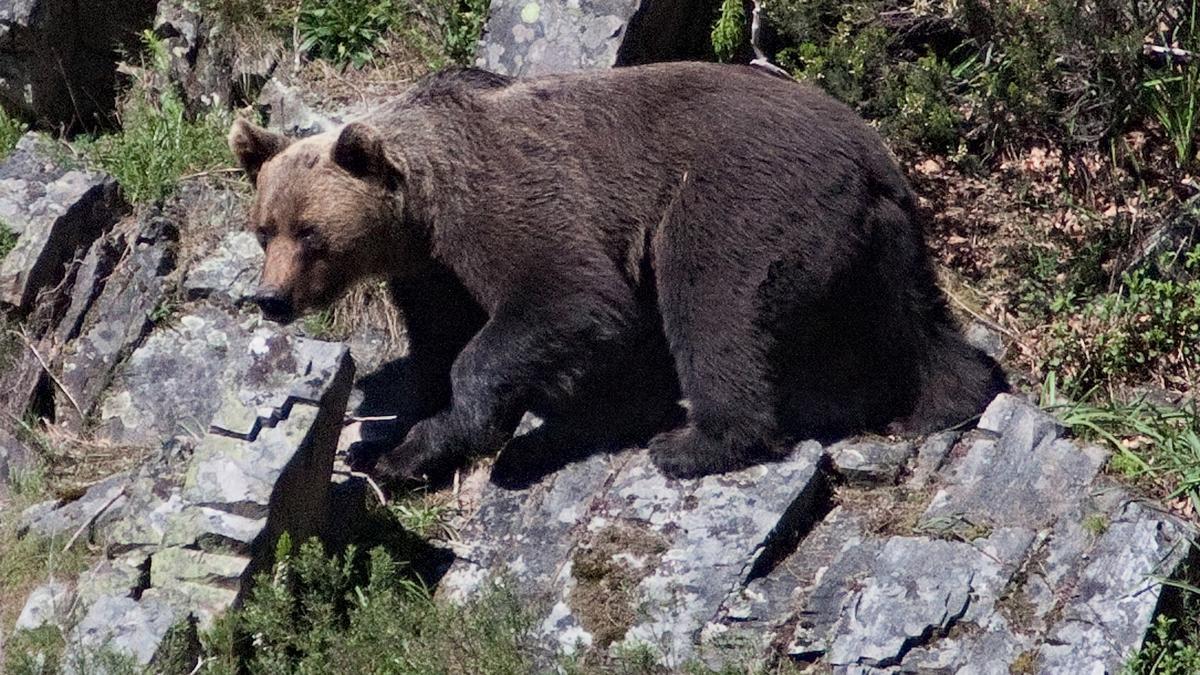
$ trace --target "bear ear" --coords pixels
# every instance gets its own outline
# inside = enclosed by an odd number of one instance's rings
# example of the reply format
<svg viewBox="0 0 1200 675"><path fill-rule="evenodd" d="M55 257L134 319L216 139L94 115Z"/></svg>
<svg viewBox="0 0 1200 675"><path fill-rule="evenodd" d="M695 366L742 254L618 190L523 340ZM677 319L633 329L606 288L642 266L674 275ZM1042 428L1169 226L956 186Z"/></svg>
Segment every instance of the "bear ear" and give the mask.
<svg viewBox="0 0 1200 675"><path fill-rule="evenodd" d="M375 178L383 181L389 186L402 177L398 167L389 159L381 136L374 128L367 124L355 122L345 126L338 136L332 151L332 158L335 163L349 173L359 178Z"/></svg>
<svg viewBox="0 0 1200 675"><path fill-rule="evenodd" d="M259 170L265 163L285 149L291 143L286 137L266 130L239 118L233 124L228 136L229 146L238 163L246 173L252 184L256 181Z"/></svg>

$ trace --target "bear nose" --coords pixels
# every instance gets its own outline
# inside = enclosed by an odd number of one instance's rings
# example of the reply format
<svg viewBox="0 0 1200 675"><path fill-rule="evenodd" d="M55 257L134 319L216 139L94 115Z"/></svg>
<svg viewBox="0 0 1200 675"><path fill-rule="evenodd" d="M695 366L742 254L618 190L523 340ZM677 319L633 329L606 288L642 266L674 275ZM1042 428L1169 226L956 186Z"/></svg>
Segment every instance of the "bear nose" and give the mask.
<svg viewBox="0 0 1200 675"><path fill-rule="evenodd" d="M289 298L285 296L276 289L260 289L251 299L258 306L265 317L270 320L282 323L286 323L291 320L293 313L293 307Z"/></svg>

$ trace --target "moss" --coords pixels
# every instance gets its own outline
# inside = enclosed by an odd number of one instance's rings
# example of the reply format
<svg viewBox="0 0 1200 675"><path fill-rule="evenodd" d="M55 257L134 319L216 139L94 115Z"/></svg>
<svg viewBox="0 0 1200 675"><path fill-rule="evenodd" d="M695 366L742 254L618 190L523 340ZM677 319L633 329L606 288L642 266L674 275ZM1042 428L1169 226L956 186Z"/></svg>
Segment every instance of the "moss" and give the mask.
<svg viewBox="0 0 1200 675"><path fill-rule="evenodd" d="M842 485L835 490L834 500L852 514L862 517L867 532L884 536L910 536L915 533L921 515L927 507L932 495L929 490L911 490L901 486L876 488Z"/></svg>
<svg viewBox="0 0 1200 675"><path fill-rule="evenodd" d="M653 570L667 548L667 542L659 535L633 524L616 524L592 534L582 541L572 557L572 573L577 583L570 596L571 605L584 627L593 637L594 645L601 648L606 647L623 638L626 632L637 621L639 608L634 603L634 591L639 582Z"/></svg>

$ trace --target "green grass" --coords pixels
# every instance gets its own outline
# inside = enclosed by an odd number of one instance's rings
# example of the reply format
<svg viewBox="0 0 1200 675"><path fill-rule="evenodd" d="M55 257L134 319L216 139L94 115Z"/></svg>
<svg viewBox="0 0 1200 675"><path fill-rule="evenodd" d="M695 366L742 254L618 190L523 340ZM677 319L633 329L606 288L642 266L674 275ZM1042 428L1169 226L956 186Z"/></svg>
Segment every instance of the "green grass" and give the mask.
<svg viewBox="0 0 1200 675"><path fill-rule="evenodd" d="M233 165L224 139L229 119L225 113L212 112L197 119L190 118L178 96L170 91L155 95L141 85L135 85L124 100L121 109L122 131L85 143L85 149L97 164L117 179L127 199L134 203L148 203L160 200L174 191L184 176Z"/></svg>
<svg viewBox="0 0 1200 675"><path fill-rule="evenodd" d="M213 110L199 116L191 115L176 92L169 87L159 92L145 80L136 80L123 98L119 108L120 132L77 142L87 156L117 179L127 199L134 203L153 203L171 194L184 176L233 165L226 142L226 132L231 119L225 111ZM148 33L145 38L147 67L162 73L166 67L165 45Z"/></svg>
<svg viewBox="0 0 1200 675"><path fill-rule="evenodd" d="M1200 511L1200 421L1194 403L1178 408L1157 405L1142 400L1132 403L1111 402L1100 404L1082 403L1052 406L1050 410L1078 436L1106 443L1113 453L1108 466L1117 474L1141 484L1163 499L1186 498Z"/></svg>
<svg viewBox="0 0 1200 675"><path fill-rule="evenodd" d="M339 65L350 65L360 68L372 59L375 51L386 35L397 23L399 16L396 3L389 0L328 0L321 2L307 0L300 7L298 25L301 42L299 46L300 50Z"/></svg>
<svg viewBox="0 0 1200 675"><path fill-rule="evenodd" d="M17 235L4 223L0 220L0 259L6 257L15 247L17 243Z"/></svg>
<svg viewBox="0 0 1200 675"><path fill-rule="evenodd" d="M14 149L18 141L28 130L28 126L23 122L11 116L0 108L0 159L6 158Z"/></svg>
<svg viewBox="0 0 1200 675"><path fill-rule="evenodd" d="M478 600L461 607L434 602L428 590L406 572L404 567L381 547L363 555L352 549L341 555L326 555L320 543L311 540L292 553L285 537L281 542L279 560L271 574L260 575L257 587L244 607L219 621L212 631L200 637L207 660L203 673L248 673L323 672L358 673L444 673L514 675L531 672L530 643L531 616L503 586L495 585Z"/></svg>

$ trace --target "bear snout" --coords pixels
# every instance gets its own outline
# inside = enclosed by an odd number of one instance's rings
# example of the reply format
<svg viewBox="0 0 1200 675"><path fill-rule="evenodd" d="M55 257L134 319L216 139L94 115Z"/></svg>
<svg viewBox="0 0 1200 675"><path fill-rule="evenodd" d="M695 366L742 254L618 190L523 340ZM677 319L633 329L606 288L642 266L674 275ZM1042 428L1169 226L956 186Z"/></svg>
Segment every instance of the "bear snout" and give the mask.
<svg viewBox="0 0 1200 675"><path fill-rule="evenodd" d="M289 324L295 317L295 308L289 297L282 293L278 289L264 288L258 291L249 299L258 306L266 319L283 324Z"/></svg>

